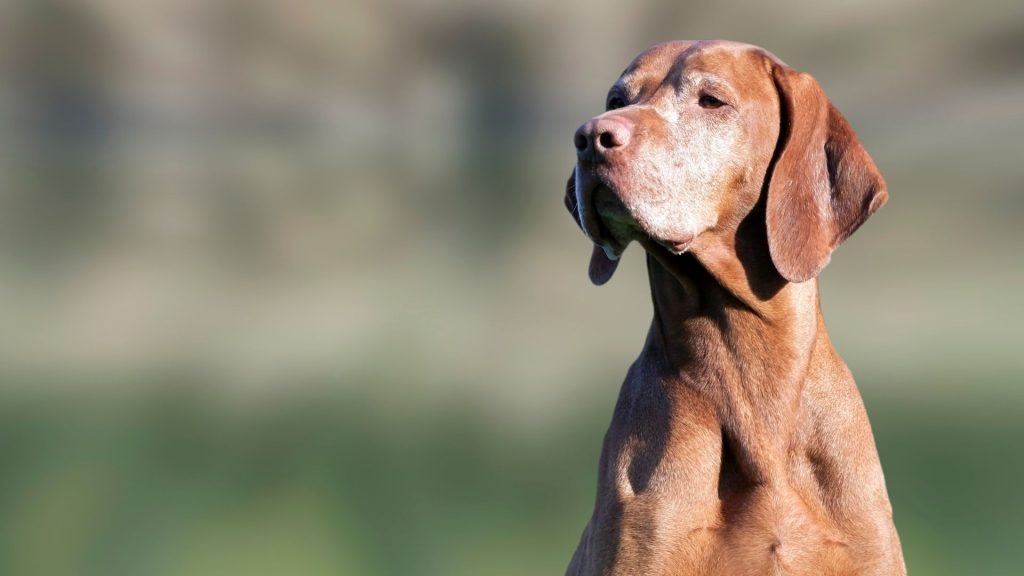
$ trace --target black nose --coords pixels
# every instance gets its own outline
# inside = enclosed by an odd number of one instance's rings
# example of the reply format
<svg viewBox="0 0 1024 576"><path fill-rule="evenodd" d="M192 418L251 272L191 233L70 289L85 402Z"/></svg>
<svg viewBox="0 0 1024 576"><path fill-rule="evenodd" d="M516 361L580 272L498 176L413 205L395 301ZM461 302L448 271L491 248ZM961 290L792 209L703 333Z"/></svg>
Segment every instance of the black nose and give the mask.
<svg viewBox="0 0 1024 576"><path fill-rule="evenodd" d="M605 159L611 153L627 146L630 140L632 128L628 121L620 117L609 116L591 119L580 127L574 135L574 142L577 152L578 158L583 161L598 162Z"/></svg>

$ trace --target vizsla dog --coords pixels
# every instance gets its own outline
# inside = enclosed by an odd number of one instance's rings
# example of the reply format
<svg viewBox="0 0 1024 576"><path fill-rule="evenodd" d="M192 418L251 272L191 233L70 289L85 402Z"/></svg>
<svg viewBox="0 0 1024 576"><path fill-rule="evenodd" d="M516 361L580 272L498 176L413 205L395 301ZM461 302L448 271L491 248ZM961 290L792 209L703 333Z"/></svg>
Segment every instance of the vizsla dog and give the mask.
<svg viewBox="0 0 1024 576"><path fill-rule="evenodd" d="M883 179L846 121L812 77L790 68L766 51L750 45L704 41L664 43L641 54L617 80L607 96L607 111L586 122L574 135L578 161L566 191L566 205L594 246L589 271L594 284L608 281L628 243L636 240L645 250L655 313L643 349L626 375L602 449L595 509L568 568L568 576L749 575L903 575L905 568L880 465L866 413L851 374L828 338L819 304L816 278L836 248L888 199Z"/></svg>

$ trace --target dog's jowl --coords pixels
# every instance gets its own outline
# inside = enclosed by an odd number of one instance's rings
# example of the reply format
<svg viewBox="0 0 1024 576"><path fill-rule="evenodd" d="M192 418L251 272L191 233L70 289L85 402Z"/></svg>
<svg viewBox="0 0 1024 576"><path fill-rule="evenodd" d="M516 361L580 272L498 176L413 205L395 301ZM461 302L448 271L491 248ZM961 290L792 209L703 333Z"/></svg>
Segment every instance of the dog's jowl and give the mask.
<svg viewBox="0 0 1024 576"><path fill-rule="evenodd" d="M884 180L841 113L833 106L813 77L789 67L764 49L730 42L673 42L654 47L634 59L607 94L607 110L584 123L573 136L578 161L566 188L566 207L594 246L589 269L593 283L608 282L627 246L635 241L645 253L655 313L648 336L622 387L600 457L596 504L567 572L569 576L746 575L902 575L905 568L882 473L867 416L853 378L829 340L819 305L817 277L837 247L888 199Z"/></svg>

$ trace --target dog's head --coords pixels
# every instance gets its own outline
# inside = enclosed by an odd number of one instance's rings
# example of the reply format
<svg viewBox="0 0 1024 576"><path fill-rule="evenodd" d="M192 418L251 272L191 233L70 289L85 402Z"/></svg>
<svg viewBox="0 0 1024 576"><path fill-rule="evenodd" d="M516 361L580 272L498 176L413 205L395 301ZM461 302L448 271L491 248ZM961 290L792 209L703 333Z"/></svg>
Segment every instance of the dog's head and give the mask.
<svg viewBox="0 0 1024 576"><path fill-rule="evenodd" d="M731 231L750 213L763 194L767 194L765 213L768 249L776 269L787 281L800 282L815 277L828 262L832 251L887 200L883 179L842 115L834 108L812 76L793 70L759 47L725 42L672 42L650 48L633 61L608 92L605 112L584 123L573 136L578 161L566 189L566 206L595 245L590 266L591 280L600 285L610 278L623 251L633 239L681 255L700 235Z"/></svg>

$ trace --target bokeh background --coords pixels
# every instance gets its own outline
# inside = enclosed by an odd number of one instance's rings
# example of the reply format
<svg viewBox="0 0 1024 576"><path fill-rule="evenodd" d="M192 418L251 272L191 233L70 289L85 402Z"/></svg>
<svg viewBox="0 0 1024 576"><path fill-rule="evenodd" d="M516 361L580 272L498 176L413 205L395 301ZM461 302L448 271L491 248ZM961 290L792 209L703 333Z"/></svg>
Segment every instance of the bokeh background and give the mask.
<svg viewBox="0 0 1024 576"><path fill-rule="evenodd" d="M634 246L610 286L593 288L585 275L589 247L561 205L574 128L602 108L605 90L638 51L671 38L730 38L765 46L794 67L813 73L850 121L888 180L891 202L836 254L821 280L829 333L857 376L871 416L911 574L1019 575L1024 515L1024 362L1021 291L1024 274L1024 2L869 1L829 3L649 0L541 2L415 1L4 0L0 5L0 559L0 573L15 575L561 575L593 506L598 449L625 369L640 349L651 313L642 258Z"/></svg>

